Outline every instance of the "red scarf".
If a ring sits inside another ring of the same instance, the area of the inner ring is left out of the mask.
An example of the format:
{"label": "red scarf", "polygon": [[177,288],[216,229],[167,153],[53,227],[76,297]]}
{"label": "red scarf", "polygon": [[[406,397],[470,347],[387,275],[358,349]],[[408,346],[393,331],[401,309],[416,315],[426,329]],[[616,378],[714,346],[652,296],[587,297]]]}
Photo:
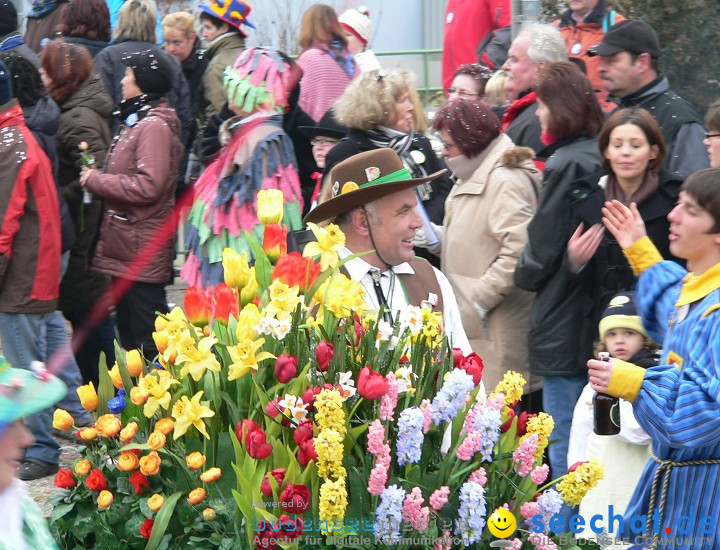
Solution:
{"label": "red scarf", "polygon": [[527,107],[535,103],[537,99],[537,95],[535,89],[524,96],[516,100],[508,107],[503,116],[503,130],[505,131],[507,128],[520,113]]}
{"label": "red scarf", "polygon": [[316,181],[316,183],[311,198],[311,205],[316,203],[320,193],[322,184],[322,180],[323,174],[320,172],[313,172],[310,177]]}

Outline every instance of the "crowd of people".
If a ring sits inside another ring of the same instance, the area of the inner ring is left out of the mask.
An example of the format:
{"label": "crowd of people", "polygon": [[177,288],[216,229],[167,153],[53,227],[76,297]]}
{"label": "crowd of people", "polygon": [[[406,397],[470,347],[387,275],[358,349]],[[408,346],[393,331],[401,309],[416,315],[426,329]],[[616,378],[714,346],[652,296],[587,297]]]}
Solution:
{"label": "crowd of people", "polygon": [[[154,0],[126,0],[115,17],[105,0],[37,3],[23,37],[13,2],[0,0],[0,339],[6,359],[21,370],[43,361],[71,389],[60,404],[81,424],[90,422],[74,392],[81,383],[97,383],[101,352],[108,368],[114,363],[114,338],[126,349],[141,349],[150,361],[158,353],[153,338],[155,312],[168,310],[165,288],[173,278],[177,227],[185,227],[187,256],[179,276],[188,283],[209,288],[222,282],[222,251],[228,247],[254,257],[244,232],[264,236],[257,215],[257,193],[278,188],[284,195],[283,221],[292,241],[306,222],[338,224],[347,237],[341,256],[372,250],[344,267],[365,288],[369,305],[394,311],[410,304],[442,310],[454,346],[483,357],[485,385],[492,389],[508,369],[521,372],[528,382],[517,414],[550,413],[556,422],[548,457],[554,474],[561,476],[574,461],[603,455],[622,484],[608,483],[592,492],[584,511],[619,502],[632,513],[648,514],[659,505],[664,522],[678,520],[694,487],[717,488],[720,457],[717,447],[720,322],[720,100],[709,107],[705,120],[673,90],[657,64],[663,49],[651,25],[615,12],[602,0],[575,0],[554,24],[531,23],[510,39],[508,2],[479,2],[488,13],[463,14],[464,3],[448,1],[443,76],[447,101],[429,122],[409,71],[383,68],[370,47],[373,26],[366,8],[351,9],[338,15],[330,5],[313,4],[302,17],[297,60],[268,47],[246,47],[245,40],[253,28],[250,4],[244,0],[211,0],[196,13],[175,12],[158,22]],[[25,421],[33,437],[24,439],[18,477],[27,481],[52,474],[58,469],[59,445],[51,429],[51,409],[34,407]],[[588,403],[593,390],[622,397],[623,431],[617,440],[590,435]],[[696,512],[720,509],[720,498],[710,489]],[[667,495],[660,504],[653,495],[660,475]],[[609,363],[594,360],[601,347],[612,355]],[[72,346],[62,317],[73,325]],[[463,30],[480,16],[485,24]]]}

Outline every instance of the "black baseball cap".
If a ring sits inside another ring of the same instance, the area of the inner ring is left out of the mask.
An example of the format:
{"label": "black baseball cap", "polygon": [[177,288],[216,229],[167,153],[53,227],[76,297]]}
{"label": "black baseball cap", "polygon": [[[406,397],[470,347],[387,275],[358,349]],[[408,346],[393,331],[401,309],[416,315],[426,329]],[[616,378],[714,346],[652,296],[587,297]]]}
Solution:
{"label": "black baseball cap", "polygon": [[588,56],[612,56],[624,50],[634,54],[649,53],[652,58],[659,58],[661,54],[660,44],[656,31],[647,23],[638,19],[629,19],[617,23],[610,28],[599,45],[591,47],[588,51]]}

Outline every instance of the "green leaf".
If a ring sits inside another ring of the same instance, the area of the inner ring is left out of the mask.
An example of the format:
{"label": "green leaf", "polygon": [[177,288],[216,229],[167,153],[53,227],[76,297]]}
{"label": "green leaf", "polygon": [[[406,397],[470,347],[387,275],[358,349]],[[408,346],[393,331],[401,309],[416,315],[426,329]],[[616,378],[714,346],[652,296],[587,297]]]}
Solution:
{"label": "green leaf", "polygon": [[95,413],[99,416],[110,413],[107,405],[108,401],[114,397],[115,390],[107,368],[105,367],[106,361],[104,351],[100,353],[99,369],[98,398],[98,407]]}
{"label": "green leaf", "polygon": [[258,285],[260,289],[265,290],[270,286],[273,267],[269,260],[262,247],[257,240],[254,235],[246,231],[244,232],[245,238],[252,248],[256,258],[255,261],[255,274]]}
{"label": "green leaf", "polygon": [[114,346],[115,344],[116,362],[122,379],[123,385],[128,396],[130,395],[131,390],[134,386],[134,385],[129,374],[125,360],[125,355],[116,340]]}
{"label": "green leaf", "polygon": [[169,497],[157,515],[153,526],[152,533],[144,550],[158,550],[161,541],[164,535],[176,506],[177,502],[183,493],[179,491]]}
{"label": "green leaf", "polygon": [[74,509],[76,503],[74,503],[56,505],[53,509],[50,518],[50,524],[54,523]]}

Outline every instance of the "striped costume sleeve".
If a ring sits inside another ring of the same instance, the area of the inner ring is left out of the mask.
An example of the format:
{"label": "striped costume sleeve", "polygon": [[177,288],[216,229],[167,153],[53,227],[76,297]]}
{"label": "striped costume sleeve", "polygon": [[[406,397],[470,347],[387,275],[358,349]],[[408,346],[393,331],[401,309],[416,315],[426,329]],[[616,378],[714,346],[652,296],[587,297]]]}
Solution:
{"label": "striped costume sleeve", "polygon": [[648,369],[638,396],[634,403],[634,412],[639,423],[655,441],[668,446],[683,448],[701,447],[716,444],[720,439],[720,310],[704,315],[706,304],[700,303],[687,321],[693,325],[680,341],[674,337],[672,347],[682,353],[682,366],[679,370],[676,365],[666,365]]}
{"label": "striped costume sleeve", "polygon": [[668,327],[668,322],[674,309],[675,304],[678,298],[683,278],[687,275],[687,271],[677,263],[670,261],[662,261],[643,271],[638,280],[636,294],[636,303],[642,317],[643,324],[649,334],[656,342],[663,344]]}

